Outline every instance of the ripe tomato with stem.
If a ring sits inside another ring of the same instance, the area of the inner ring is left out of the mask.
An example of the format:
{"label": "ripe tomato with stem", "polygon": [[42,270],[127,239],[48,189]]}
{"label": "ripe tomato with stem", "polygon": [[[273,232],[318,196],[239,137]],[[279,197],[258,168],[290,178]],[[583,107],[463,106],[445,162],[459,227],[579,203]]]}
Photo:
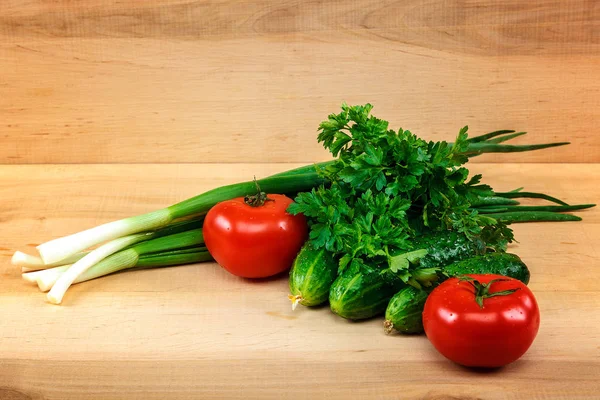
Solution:
{"label": "ripe tomato with stem", "polygon": [[460,277],[448,279],[433,290],[426,301],[423,313],[423,324],[426,335],[436,349],[447,358],[461,365],[473,367],[500,367],[517,360],[529,349],[537,334],[540,322],[540,313],[535,297],[529,288],[519,280],[500,275],[488,274],[471,274]]}
{"label": "ripe tomato with stem", "polygon": [[294,200],[284,195],[263,193],[257,183],[257,194],[224,201],[211,208],[205,218],[203,228],[204,241],[209,252],[218,264],[234,275],[246,278],[264,278],[276,275],[289,269],[308,236],[308,224],[303,214],[291,215],[285,211]]}

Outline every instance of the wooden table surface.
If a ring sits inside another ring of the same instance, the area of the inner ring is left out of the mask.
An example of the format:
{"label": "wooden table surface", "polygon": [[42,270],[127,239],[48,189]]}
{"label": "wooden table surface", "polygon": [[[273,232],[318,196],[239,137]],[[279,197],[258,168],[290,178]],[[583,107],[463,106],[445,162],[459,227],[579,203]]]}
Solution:
{"label": "wooden table surface", "polygon": [[[234,277],[213,263],[122,273],[73,286],[61,306],[49,305],[40,291],[21,280],[19,270],[8,262],[14,250],[34,252],[34,246],[44,241],[111,220],[156,209],[217,186],[288,169],[298,164],[232,164],[106,165],[0,165],[0,233],[0,399],[306,399],[591,399],[600,397],[600,305],[599,260],[600,213],[597,208],[581,212],[582,222],[521,224],[513,226],[519,243],[510,247],[531,267],[531,287],[541,307],[541,327],[535,343],[520,360],[502,369],[486,372],[468,370],[443,359],[423,336],[384,335],[381,317],[355,324],[334,316],[327,308],[290,310],[286,276],[264,281],[247,281]],[[524,185],[528,190],[549,192],[569,202],[598,202],[600,164],[479,164],[471,164],[472,171],[483,172],[486,181],[501,191]]]}
{"label": "wooden table surface", "polygon": [[374,104],[373,114],[426,139],[453,140],[460,128],[468,124],[471,136],[502,128],[528,131],[516,144],[570,140],[571,145],[538,152],[488,155],[474,159],[471,170],[484,172],[487,181],[500,191],[523,186],[579,203],[598,202],[600,166],[599,115],[600,101],[600,2],[592,0],[419,0],[397,1],[361,0],[145,0],[1,0],[0,5],[0,400],[139,399],[581,399],[600,398],[600,302],[599,265],[600,210],[581,211],[583,222],[523,224],[514,226],[519,242],[512,247],[532,269],[531,284],[543,312],[538,340],[521,360],[501,370],[483,373],[457,367],[440,356],[423,336],[384,336],[381,318],[354,324],[334,316],[327,308],[290,310],[286,276],[256,283],[237,279],[212,263],[124,273],[73,286],[61,307],[46,304],[44,295],[23,282],[8,260],[15,250],[33,252],[36,244],[108,221],[157,209],[214,187],[330,158],[315,139],[317,125],[342,104]]}

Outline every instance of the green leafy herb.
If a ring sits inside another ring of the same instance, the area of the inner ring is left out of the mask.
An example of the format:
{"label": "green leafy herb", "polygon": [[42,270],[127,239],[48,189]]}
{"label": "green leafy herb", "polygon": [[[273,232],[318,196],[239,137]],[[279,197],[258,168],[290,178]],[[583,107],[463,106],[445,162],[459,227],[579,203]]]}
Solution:
{"label": "green leafy herb", "polygon": [[331,114],[319,127],[318,141],[337,158],[319,171],[329,184],[298,195],[288,211],[294,214],[303,213],[308,219],[311,229],[310,238],[316,247],[323,247],[339,256],[341,272],[346,268],[359,269],[369,265],[394,273],[406,282],[412,281],[415,273],[411,267],[423,255],[419,252],[408,253],[399,258],[389,256],[409,249],[410,239],[425,232],[451,229],[471,237],[487,239],[496,249],[501,250],[513,239],[511,230],[491,217],[481,215],[470,206],[479,197],[494,195],[492,189],[481,183],[481,174],[468,179],[469,171],[463,166],[468,160],[467,153],[469,149],[468,127],[461,128],[454,143],[426,141],[407,130],[399,129],[395,131],[389,128],[389,123],[370,115],[373,106],[367,104],[359,106],[343,105],[340,114]]}
{"label": "green leafy herb", "polygon": [[391,272],[397,272],[401,270],[408,270],[411,263],[415,263],[417,261],[421,258],[428,254],[427,249],[421,249],[406,253],[400,255],[391,258],[390,267]]}

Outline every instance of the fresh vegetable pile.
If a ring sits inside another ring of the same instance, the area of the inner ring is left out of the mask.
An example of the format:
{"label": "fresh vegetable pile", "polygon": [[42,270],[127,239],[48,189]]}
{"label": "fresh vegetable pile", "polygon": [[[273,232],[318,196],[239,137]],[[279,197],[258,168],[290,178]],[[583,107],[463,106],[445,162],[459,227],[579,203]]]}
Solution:
{"label": "fresh vegetable pile", "polygon": [[[465,165],[470,158],[486,153],[531,151],[568,144],[560,143],[513,146],[504,143],[526,133],[504,130],[469,138],[466,127],[461,130],[453,143],[426,141],[406,130],[391,130],[388,123],[371,115],[372,105],[361,106],[343,106],[340,114],[332,114],[319,127],[318,141],[333,154],[334,160],[288,171],[262,179],[217,188],[163,209],[94,227],[38,246],[39,257],[16,252],[12,262],[22,267],[24,279],[37,284],[51,303],[60,304],[69,286],[125,269],[153,268],[215,260],[232,274],[248,278],[269,277],[289,270],[290,299],[294,305],[315,306],[329,302],[331,310],[341,317],[354,320],[385,314],[385,330],[412,333],[424,332],[423,311],[431,294],[456,277],[463,279],[469,274],[494,274],[528,284],[530,271],[517,255],[506,253],[508,244],[514,241],[510,223],[542,221],[577,221],[581,218],[564,212],[590,208],[593,204],[571,205],[545,194],[521,191],[496,192],[477,174],[471,176]],[[534,198],[549,201],[554,205],[520,206],[518,198]],[[501,293],[486,301],[496,301],[513,294]]]}

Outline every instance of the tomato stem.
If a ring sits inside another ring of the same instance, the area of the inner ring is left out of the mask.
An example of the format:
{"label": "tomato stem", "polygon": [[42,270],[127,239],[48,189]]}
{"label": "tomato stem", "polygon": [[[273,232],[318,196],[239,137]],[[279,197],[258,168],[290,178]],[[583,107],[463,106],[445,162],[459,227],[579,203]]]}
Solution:
{"label": "tomato stem", "polygon": [[521,288],[518,288],[501,291],[490,293],[489,291],[491,286],[494,282],[503,281],[507,281],[510,279],[503,278],[499,278],[491,280],[487,283],[482,283],[478,281],[478,280],[468,276],[461,276],[458,280],[466,281],[472,285],[475,290],[475,300],[478,305],[482,308],[484,307],[483,303],[484,299],[499,296],[504,296],[509,295],[515,292]]}
{"label": "tomato stem", "polygon": [[266,201],[272,201],[274,200],[269,198],[265,192],[262,192],[257,180],[254,176],[254,182],[256,187],[257,193],[254,195],[246,195],[244,198],[244,203],[252,207],[258,207],[263,206]]}

